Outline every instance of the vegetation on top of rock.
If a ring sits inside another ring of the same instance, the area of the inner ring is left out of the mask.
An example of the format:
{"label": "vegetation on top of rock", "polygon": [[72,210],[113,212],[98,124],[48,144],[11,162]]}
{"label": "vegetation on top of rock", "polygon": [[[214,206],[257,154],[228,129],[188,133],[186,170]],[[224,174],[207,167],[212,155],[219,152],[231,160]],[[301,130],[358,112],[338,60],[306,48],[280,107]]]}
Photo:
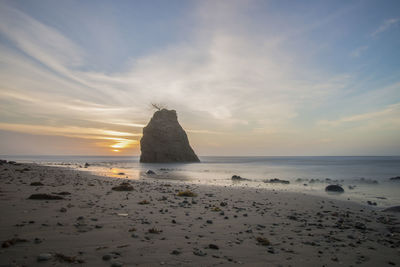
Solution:
{"label": "vegetation on top of rock", "polygon": [[218,212],[222,210],[218,207],[213,207],[211,210],[214,212]]}
{"label": "vegetation on top of rock", "polygon": [[78,259],[74,256],[67,256],[61,253],[57,253],[54,255],[55,259],[56,259],[61,262],[76,263],[84,263],[84,261],[80,259]]}
{"label": "vegetation on top of rock", "polygon": [[154,234],[158,234],[162,232],[163,231],[158,229],[154,227],[152,229],[151,227],[148,231],[149,233]]}
{"label": "vegetation on top of rock", "polygon": [[266,238],[262,237],[257,237],[256,239],[259,244],[263,246],[268,246],[270,245],[270,241]]}

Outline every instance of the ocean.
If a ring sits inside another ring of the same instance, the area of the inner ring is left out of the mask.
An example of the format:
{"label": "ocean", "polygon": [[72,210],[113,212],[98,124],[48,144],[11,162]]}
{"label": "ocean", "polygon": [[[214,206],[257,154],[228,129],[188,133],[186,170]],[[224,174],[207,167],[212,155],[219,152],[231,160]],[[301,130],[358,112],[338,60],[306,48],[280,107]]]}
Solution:
{"label": "ocean", "polygon": [[[396,205],[400,205],[400,180],[390,181],[391,177],[400,176],[400,157],[394,156],[330,156],[322,157],[318,156],[276,157],[222,157],[210,156],[200,157],[201,163],[144,164],[139,162],[139,157],[117,156],[110,157],[104,156],[2,156],[1,158],[23,162],[32,162],[47,165],[68,167],[112,178],[144,179],[142,180],[155,179],[176,182],[225,186],[266,188],[278,191],[291,191],[324,196],[331,198],[354,201],[365,204],[369,201],[377,203],[377,207],[384,207]],[[341,184],[346,192],[340,194],[326,193],[324,189],[329,184]],[[289,181],[289,184],[267,183],[263,181],[276,178]],[[231,180],[232,175],[239,175],[248,180],[240,181]],[[156,173],[152,175],[146,174],[146,170],[152,170]],[[89,164],[89,168],[84,168],[85,163]]]}

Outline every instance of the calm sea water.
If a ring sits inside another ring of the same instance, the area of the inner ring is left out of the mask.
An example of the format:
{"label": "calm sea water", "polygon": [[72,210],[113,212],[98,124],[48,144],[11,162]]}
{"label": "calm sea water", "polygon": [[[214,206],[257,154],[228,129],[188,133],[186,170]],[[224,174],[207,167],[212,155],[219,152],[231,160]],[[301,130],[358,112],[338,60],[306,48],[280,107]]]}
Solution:
{"label": "calm sea water", "polygon": [[[202,163],[178,164],[147,164],[139,163],[139,157],[65,156],[3,156],[2,158],[24,162],[33,162],[48,165],[59,165],[95,173],[100,175],[119,178],[140,179],[164,179],[170,181],[233,186],[263,187],[275,190],[304,192],[310,194],[329,196],[328,197],[365,203],[369,200],[377,203],[377,207],[400,205],[400,181],[390,181],[388,178],[400,176],[400,157],[200,157]],[[323,189],[329,184],[341,184],[346,192],[342,194],[327,194]],[[290,184],[272,184],[263,182],[264,180],[276,178],[290,181]],[[231,180],[231,175],[239,175],[249,180],[237,182]],[[156,175],[146,175],[148,169],[155,171]],[[88,168],[83,168],[85,163],[91,164]]]}

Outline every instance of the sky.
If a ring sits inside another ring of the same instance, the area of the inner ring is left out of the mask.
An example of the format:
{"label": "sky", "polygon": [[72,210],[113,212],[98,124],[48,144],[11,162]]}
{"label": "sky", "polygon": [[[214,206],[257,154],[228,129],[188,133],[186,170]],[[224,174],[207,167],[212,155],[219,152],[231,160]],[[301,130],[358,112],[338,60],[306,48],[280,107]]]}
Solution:
{"label": "sky", "polygon": [[64,1],[42,0],[34,1],[0,0],[0,155],[140,155],[140,141],[142,130],[154,113],[150,103],[159,103],[177,111],[180,124],[187,132],[191,144],[198,155],[256,156],[315,155],[400,155],[400,0],[322,1],[251,0],[213,1],[144,1]]}

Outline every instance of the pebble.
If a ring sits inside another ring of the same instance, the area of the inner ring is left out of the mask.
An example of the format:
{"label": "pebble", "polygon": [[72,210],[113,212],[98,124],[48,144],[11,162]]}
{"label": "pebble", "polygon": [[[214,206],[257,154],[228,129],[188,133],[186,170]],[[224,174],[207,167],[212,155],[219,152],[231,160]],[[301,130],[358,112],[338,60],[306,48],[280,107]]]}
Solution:
{"label": "pebble", "polygon": [[173,255],[177,255],[181,254],[181,252],[177,250],[174,250],[170,253]]}
{"label": "pebble", "polygon": [[51,259],[52,258],[52,254],[48,253],[42,253],[38,255],[37,260],[37,261],[41,262],[42,261],[47,261]]}
{"label": "pebble", "polygon": [[203,251],[198,249],[197,249],[193,251],[193,254],[197,256],[205,256],[208,254]]}
{"label": "pebble", "polygon": [[217,245],[213,244],[209,244],[209,248],[212,249],[218,250],[219,248]]}
{"label": "pebble", "polygon": [[116,261],[112,263],[111,266],[112,267],[122,267],[123,265],[124,264],[118,261]]}
{"label": "pebble", "polygon": [[104,254],[102,258],[104,261],[108,261],[112,258],[111,255],[107,254],[105,256]]}

